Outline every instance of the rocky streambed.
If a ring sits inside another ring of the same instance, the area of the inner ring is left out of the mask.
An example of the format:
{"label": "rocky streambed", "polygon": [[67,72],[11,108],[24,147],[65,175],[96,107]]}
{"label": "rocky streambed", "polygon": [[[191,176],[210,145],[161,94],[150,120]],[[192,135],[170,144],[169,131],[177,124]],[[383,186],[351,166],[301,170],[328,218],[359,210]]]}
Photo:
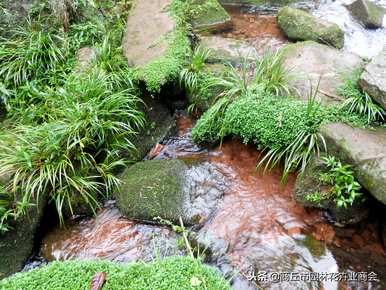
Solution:
{"label": "rocky streambed", "polygon": [[[385,288],[386,256],[378,227],[383,221],[372,217],[357,225],[344,228],[333,227],[319,210],[305,208],[292,199],[295,175],[290,176],[285,186],[280,185],[280,169],[274,172],[264,173],[254,168],[261,154],[253,148],[243,144],[236,140],[226,140],[221,147],[198,147],[190,140],[190,130],[193,123],[191,119],[181,116],[176,119],[178,129],[176,135],[164,140],[153,149],[151,157],[160,161],[174,159],[182,160],[187,166],[187,182],[193,189],[188,192],[195,193],[189,196],[193,212],[199,215],[198,223],[189,228],[195,235],[202,252],[207,253],[206,262],[216,265],[227,277],[234,277],[234,289],[257,289],[256,283],[265,289],[275,289],[283,287],[298,289],[381,289]],[[48,260],[87,259],[100,258],[122,262],[137,260],[150,260],[156,257],[183,254],[185,250],[179,236],[168,227],[130,220],[120,214],[114,202],[109,202],[98,213],[96,217],[77,221],[69,224],[67,228],[54,228],[45,235],[41,249],[41,255]],[[259,271],[272,272],[340,272],[344,273],[357,272],[374,272],[379,280],[375,281],[364,281],[288,282],[249,281],[253,272],[257,275]]]}

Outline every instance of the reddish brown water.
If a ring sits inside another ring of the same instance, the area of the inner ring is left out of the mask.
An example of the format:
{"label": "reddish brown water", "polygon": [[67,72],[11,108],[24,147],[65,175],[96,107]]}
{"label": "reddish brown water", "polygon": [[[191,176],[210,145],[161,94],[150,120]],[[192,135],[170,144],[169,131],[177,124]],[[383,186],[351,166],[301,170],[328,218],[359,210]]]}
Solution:
{"label": "reddish brown water", "polygon": [[246,41],[257,49],[260,53],[267,49],[275,50],[281,47],[289,41],[281,31],[277,23],[276,16],[274,15],[267,15],[256,13],[246,13],[238,8],[227,7],[227,10],[231,17],[233,30],[223,32],[221,35],[224,37],[229,38],[241,39]]}
{"label": "reddish brown water", "polygon": [[[207,168],[209,165],[222,175],[227,186],[224,197],[218,204],[214,215],[207,219],[199,233],[208,234],[226,242],[228,246],[226,253],[232,265],[243,273],[252,269],[261,271],[284,272],[344,272],[375,271],[381,282],[328,282],[312,284],[294,282],[268,283],[259,283],[265,289],[383,289],[386,270],[386,254],[377,235],[376,224],[370,222],[351,228],[335,228],[324,219],[320,211],[307,209],[296,203],[291,196],[296,176],[291,175],[284,187],[280,183],[281,170],[264,173],[260,171],[256,172],[255,167],[261,154],[252,147],[247,146],[236,140],[228,140],[220,147],[210,149],[198,147],[191,142],[189,129],[193,126],[192,120],[182,117],[177,119],[178,134],[163,145],[154,158],[181,158],[185,160],[194,160],[198,167]],[[168,228],[137,224],[122,217],[113,205],[100,211],[96,218],[88,219],[64,229],[58,229],[45,236],[42,254],[50,260],[59,259],[63,260],[70,259],[100,258],[117,261],[148,260],[153,257],[158,244],[177,241],[174,235]],[[215,187],[214,179],[209,175],[204,183],[198,183],[197,190],[209,191]],[[177,251],[172,245],[168,254],[172,254]]]}

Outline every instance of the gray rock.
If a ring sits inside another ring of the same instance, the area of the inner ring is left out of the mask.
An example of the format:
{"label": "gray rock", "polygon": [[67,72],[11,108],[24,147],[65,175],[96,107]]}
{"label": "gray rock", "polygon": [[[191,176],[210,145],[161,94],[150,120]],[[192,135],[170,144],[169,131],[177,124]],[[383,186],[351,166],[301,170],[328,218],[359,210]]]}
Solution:
{"label": "gray rock", "polygon": [[256,60],[258,56],[257,52],[255,48],[244,41],[229,38],[225,38],[218,36],[207,36],[201,38],[201,42],[202,46],[207,48],[211,50],[212,52],[208,60],[210,62],[215,63],[219,63],[230,62],[234,64],[237,63],[241,63],[245,59],[252,61]]}
{"label": "gray rock", "polygon": [[[231,28],[232,24],[230,15],[226,11],[218,2],[217,0],[213,0],[209,1],[201,1],[202,5],[208,4],[208,6],[203,6],[203,8],[197,8],[197,14],[195,14],[191,20],[194,30],[202,32],[207,32],[220,31],[225,30]],[[198,0],[197,3],[201,3]]]}
{"label": "gray rock", "polygon": [[346,6],[353,16],[355,18],[363,24],[367,28],[378,28],[382,27],[384,18],[386,14],[386,9],[367,0],[356,0]]}
{"label": "gray rock", "polygon": [[377,128],[373,130],[354,128],[342,123],[331,123],[321,127],[320,131],[324,137],[327,143],[328,153],[338,157],[344,163],[352,165],[355,176],[363,187],[371,194],[382,203],[386,204],[386,128]]}
{"label": "gray rock", "polygon": [[365,67],[364,71],[361,76],[358,82],[363,91],[367,92],[369,95],[385,109],[386,109],[386,46],[380,54],[373,58],[371,62],[367,65]]}
{"label": "gray rock", "polygon": [[219,198],[221,199],[226,189],[223,177],[216,167],[208,162],[200,163],[195,165],[187,166],[183,161],[176,159],[157,159],[137,163],[127,169],[123,176],[123,184],[121,190],[116,193],[117,203],[122,213],[131,219],[146,221],[155,222],[154,218],[159,217],[163,219],[168,220],[176,224],[180,223],[179,218],[181,217],[185,225],[191,225],[206,220],[217,206]]}
{"label": "gray rock", "polygon": [[342,51],[311,41],[306,41],[288,45],[283,50],[285,60],[284,65],[295,77],[290,80],[290,84],[296,89],[296,93],[302,100],[307,100],[310,94],[311,88],[315,91],[320,80],[317,98],[323,104],[335,104],[340,102],[344,99],[336,95],[336,89],[344,83],[344,76],[350,74],[355,70],[363,66],[363,62],[361,58],[354,54]]}
{"label": "gray rock", "polygon": [[76,67],[75,69],[79,72],[81,72],[87,70],[92,64],[92,62],[96,60],[97,56],[96,50],[94,48],[88,47],[83,47],[78,50],[76,57],[77,62]]}
{"label": "gray rock", "polygon": [[6,276],[8,276],[23,269],[24,264],[33,252],[36,232],[41,220],[46,203],[46,200],[43,200],[38,203],[38,206],[30,207],[26,215],[11,224],[12,229],[4,234],[0,234],[0,280]]}
{"label": "gray rock", "polygon": [[167,11],[167,7],[172,3],[172,0],[154,0],[142,1],[136,0],[133,4],[133,8],[128,18],[126,25],[126,29],[123,41],[123,48],[124,54],[128,60],[129,65],[141,67],[164,55],[169,46],[168,42],[166,40],[167,36],[174,28],[176,24]]}
{"label": "gray rock", "polygon": [[338,48],[342,48],[344,44],[344,34],[338,25],[317,18],[305,11],[288,7],[284,7],[279,10],[277,17],[279,26],[288,38],[295,40],[311,40],[332,46]]}

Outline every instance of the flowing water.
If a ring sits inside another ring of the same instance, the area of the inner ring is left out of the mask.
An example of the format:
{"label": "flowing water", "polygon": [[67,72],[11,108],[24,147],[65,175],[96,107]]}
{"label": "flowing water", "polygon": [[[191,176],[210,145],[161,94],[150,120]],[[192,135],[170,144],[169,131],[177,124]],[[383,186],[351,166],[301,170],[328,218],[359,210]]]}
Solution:
{"label": "flowing water", "polygon": [[[349,11],[345,7],[344,5],[353,0],[322,0],[322,1],[319,7],[313,11],[314,15],[320,18],[337,24],[345,33],[345,43],[343,49],[356,54],[364,58],[370,58],[378,54],[386,44],[386,18],[385,16],[383,28],[375,29],[366,29],[351,16]],[[381,0],[379,1],[373,1],[377,4],[386,8],[386,0]]]}
{"label": "flowing water", "polygon": [[[376,231],[377,223],[369,221],[359,226],[344,228],[335,228],[329,224],[320,211],[303,208],[292,199],[292,192],[296,176],[291,174],[285,186],[280,185],[280,170],[266,173],[256,172],[255,166],[260,157],[260,152],[235,140],[226,140],[221,147],[211,148],[202,148],[193,144],[190,137],[191,120],[185,117],[177,118],[178,134],[162,143],[153,158],[180,158],[190,164],[190,177],[194,185],[195,191],[205,195],[214,191],[223,193],[217,196],[216,203],[211,212],[206,214],[201,221],[202,226],[198,231],[198,235],[209,239],[208,245],[214,242],[220,246],[232,269],[250,276],[252,270],[257,274],[265,272],[340,272],[344,273],[357,272],[375,272],[380,282],[340,282],[326,281],[322,283],[290,282],[258,282],[265,289],[347,289],[386,289],[386,255]],[[183,253],[176,247],[178,236],[166,227],[140,224],[122,217],[113,202],[109,202],[94,218],[86,219],[69,226],[65,229],[56,229],[45,236],[41,252],[43,256],[49,260],[86,259],[99,258],[124,262],[136,260],[150,260],[158,255],[165,256]],[[216,265],[218,261],[211,261]]]}

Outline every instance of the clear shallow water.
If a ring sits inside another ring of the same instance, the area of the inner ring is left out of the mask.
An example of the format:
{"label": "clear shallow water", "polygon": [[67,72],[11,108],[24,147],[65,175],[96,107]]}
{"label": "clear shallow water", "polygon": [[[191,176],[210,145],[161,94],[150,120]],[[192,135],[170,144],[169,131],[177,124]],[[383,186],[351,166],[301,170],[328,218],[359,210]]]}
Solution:
{"label": "clear shallow water", "polygon": [[[384,27],[379,29],[366,29],[352,17],[349,11],[345,8],[344,4],[352,2],[352,0],[322,0],[318,8],[313,11],[313,14],[319,18],[335,23],[345,32],[345,44],[343,49],[356,54],[364,58],[371,58],[379,53],[386,45],[386,24],[384,19]],[[381,6],[386,7],[386,0],[382,0],[380,1],[373,1]]]}
{"label": "clear shallow water", "polygon": [[[181,117],[176,120],[179,129],[177,135],[165,141],[153,158],[180,158],[191,164],[190,177],[197,196],[223,191],[224,197],[217,200],[216,209],[209,213],[205,213],[201,221],[203,226],[199,231],[199,235],[212,237],[223,242],[225,255],[233,269],[247,275],[250,271],[283,272],[343,272],[376,271],[380,282],[346,282],[342,283],[326,281],[322,283],[288,282],[275,283],[262,281],[259,285],[265,289],[341,289],[386,289],[386,255],[377,233],[377,223],[371,221],[344,229],[331,226],[319,211],[304,208],[292,200],[292,191],[296,176],[292,174],[284,188],[280,184],[280,170],[264,174],[255,170],[255,165],[260,156],[258,151],[235,140],[226,140],[222,147],[210,148],[198,147],[192,143],[190,136],[191,119]],[[162,243],[168,245],[162,255],[179,253],[173,244],[177,237],[167,228],[135,223],[121,216],[114,205],[110,204],[95,217],[79,221],[65,229],[55,229],[46,236],[43,243],[42,252],[49,260],[86,259],[99,258],[123,262],[152,259]]]}

